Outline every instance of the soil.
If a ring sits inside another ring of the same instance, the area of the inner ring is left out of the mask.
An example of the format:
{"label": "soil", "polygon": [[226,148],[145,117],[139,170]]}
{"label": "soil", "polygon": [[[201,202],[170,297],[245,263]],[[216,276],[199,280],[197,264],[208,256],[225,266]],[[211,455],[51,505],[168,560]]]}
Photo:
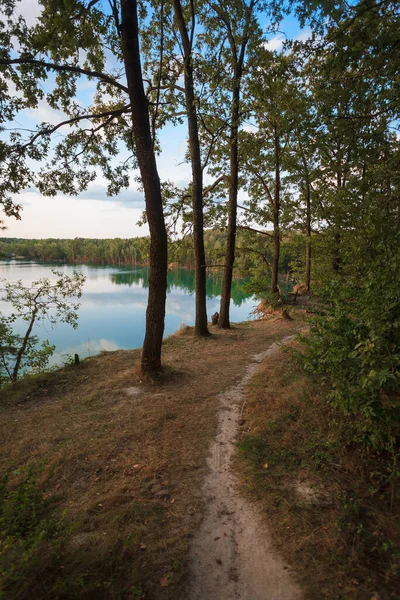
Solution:
{"label": "soil", "polygon": [[201,527],[194,536],[191,547],[191,570],[190,585],[185,597],[191,600],[267,600],[294,600],[303,597],[300,589],[294,579],[287,564],[272,550],[269,532],[254,507],[240,495],[237,481],[231,469],[231,462],[239,429],[245,422],[242,416],[244,406],[245,388],[257,371],[263,361],[278,351],[282,344],[288,343],[295,336],[286,336],[278,343],[274,343],[266,350],[252,356],[244,375],[239,382],[219,396],[219,407],[217,436],[212,443],[208,461],[209,471],[202,490],[208,504]]}
{"label": "soil", "polygon": [[[283,561],[271,550],[268,533],[250,504],[239,496],[230,463],[238,431],[249,427],[244,418],[244,389],[265,358],[275,353],[279,346],[273,343],[295,333],[305,322],[295,314],[295,320],[287,321],[276,315],[267,320],[239,324],[226,331],[211,326],[212,335],[207,338],[194,337],[192,328],[184,328],[164,342],[163,355],[165,370],[161,381],[141,381],[138,369],[140,350],[111,352],[82,361],[79,366],[71,366],[36,378],[23,380],[5,390],[0,403],[0,476],[11,473],[10,486],[17,486],[21,477],[32,472],[38,488],[43,491],[43,514],[49,521],[65,514],[66,531],[62,531],[62,557],[51,555],[53,540],[43,539],[40,568],[30,560],[12,563],[13,584],[9,583],[6,596],[10,600],[35,597],[44,600],[59,598],[57,590],[68,589],[68,598],[148,598],[154,600],[225,600],[247,600],[300,598],[300,593]],[[53,569],[62,559],[62,570]],[[211,454],[206,465],[211,442]]]}

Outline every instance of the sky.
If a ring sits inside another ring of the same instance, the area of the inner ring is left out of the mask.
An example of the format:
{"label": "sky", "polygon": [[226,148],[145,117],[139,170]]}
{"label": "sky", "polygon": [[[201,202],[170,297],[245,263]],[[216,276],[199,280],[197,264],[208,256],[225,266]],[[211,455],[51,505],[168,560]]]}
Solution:
{"label": "sky", "polygon": [[[81,237],[94,238],[133,237],[147,235],[149,230],[146,225],[139,227],[137,223],[144,209],[144,199],[135,182],[133,172],[130,188],[121,192],[117,197],[109,198],[106,193],[106,181],[100,174],[87,190],[75,198],[60,194],[55,197],[44,197],[35,189],[26,190],[18,195],[15,199],[23,208],[20,221],[10,218],[4,218],[7,229],[0,232],[0,237],[39,238],[68,238]],[[162,152],[156,159],[161,180],[170,180],[182,187],[188,184],[191,178],[190,165],[183,161],[186,147],[187,127],[186,124],[178,126],[168,125],[159,133]],[[286,38],[300,38],[309,36],[308,30],[301,31],[295,18],[289,16],[281,24],[278,33],[268,35],[267,47],[272,50],[280,50]],[[42,101],[36,110],[25,111],[18,116],[18,124],[31,127],[43,122],[55,124],[62,119],[62,113],[50,108]],[[21,0],[19,11],[31,26],[41,12],[37,0]],[[86,105],[95,91],[94,83],[83,79],[78,94],[78,99]],[[205,184],[211,183],[212,179],[206,175]]]}

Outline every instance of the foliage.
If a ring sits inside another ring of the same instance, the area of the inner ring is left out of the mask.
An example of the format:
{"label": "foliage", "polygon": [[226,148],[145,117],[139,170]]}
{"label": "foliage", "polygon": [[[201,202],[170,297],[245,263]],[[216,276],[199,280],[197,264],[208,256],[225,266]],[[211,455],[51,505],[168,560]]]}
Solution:
{"label": "foliage", "polygon": [[49,501],[44,499],[44,493],[39,486],[35,472],[28,468],[21,468],[3,477],[0,483],[0,570],[1,574],[0,599],[23,597],[38,597],[50,587],[54,594],[57,585],[59,556],[66,539],[67,531],[63,518],[58,519],[49,515]]}
{"label": "foliage", "polygon": [[400,421],[399,385],[400,381],[400,301],[398,291],[398,283],[400,275],[400,257],[397,252],[386,264],[374,264],[361,280],[344,283],[334,279],[326,288],[323,296],[329,307],[327,314],[313,322],[310,338],[305,340],[307,347],[305,366],[307,370],[328,377],[332,385],[331,399],[348,414],[356,417],[358,433],[365,437],[373,446],[378,447],[388,442],[393,426]]}
{"label": "foliage", "polygon": [[[394,326],[396,309],[380,309],[381,295],[375,283],[379,280],[387,307],[395,304],[395,289],[390,273],[396,273],[396,228],[399,222],[399,156],[398,37],[400,10],[396,0],[345,3],[290,1],[219,0],[207,3],[179,2],[190,33],[186,50],[179,44],[173,1],[139,3],[139,23],[144,75],[153,149],[163,150],[156,133],[167,123],[181,124],[187,110],[182,82],[189,66],[193,85],[190,109],[201,139],[201,175],[215,180],[202,190],[206,226],[213,229],[205,232],[206,265],[212,269],[229,268],[235,251],[227,261],[222,250],[227,223],[236,223],[236,212],[227,219],[227,207],[237,195],[236,176],[245,195],[239,206],[239,232],[236,236],[236,272],[252,276],[252,290],[265,297],[272,271],[272,292],[277,293],[277,269],[305,282],[312,291],[327,287],[323,299],[331,305],[329,316],[315,325],[314,358],[334,379],[336,399],[365,419],[381,419],[390,412],[386,405],[398,382],[393,357],[398,355],[386,337]],[[43,194],[76,194],[87,188],[100,171],[108,183],[110,196],[129,186],[137,161],[131,133],[132,106],[125,79],[120,20],[124,4],[117,0],[109,3],[43,0],[37,24],[31,28],[17,12],[18,1],[7,0],[0,37],[0,84],[1,120],[13,124],[2,132],[0,151],[0,199],[7,214],[19,214],[19,207],[13,204],[17,192],[34,183]],[[31,258],[118,264],[148,264],[150,253],[148,239],[141,240],[54,240],[12,243],[14,253]],[[164,211],[173,234],[181,227],[186,237],[170,242],[170,263],[193,267],[193,213],[189,200],[197,182],[191,181],[184,190],[169,182],[163,182]],[[309,39],[287,42],[283,52],[271,52],[263,36],[273,30],[291,6],[302,24],[311,26]],[[64,122],[37,124],[34,131],[18,128],[16,121],[23,110],[37,108],[40,102],[63,113]],[[9,347],[16,345],[5,322],[2,331]],[[78,95],[80,84],[92,86],[94,94]],[[10,248],[7,241],[0,245],[0,252],[6,256]],[[61,126],[66,135],[57,138]]]}
{"label": "foliage", "polygon": [[343,411],[326,404],[327,387],[319,377],[310,377],[304,372],[298,351],[283,351],[268,360],[247,389],[245,417],[247,425],[239,440],[236,460],[243,489],[258,500],[279,549],[298,574],[306,597],[314,600],[346,598],[396,598],[399,583],[400,525],[397,517],[400,505],[400,474],[398,459],[389,447],[382,452],[366,451],[365,444],[355,443],[348,418],[343,418]]}
{"label": "foliage", "polygon": [[[0,315],[0,382],[9,379],[15,381],[18,377],[21,369],[29,369],[33,371],[43,370],[55,348],[45,340],[38,349],[38,337],[32,334],[34,325],[46,321],[54,326],[58,322],[64,322],[76,329],[78,317],[79,299],[82,294],[82,287],[85,279],[83,275],[75,272],[71,277],[62,272],[53,270],[54,279],[43,278],[34,282],[28,287],[24,286],[21,280],[13,283],[2,279],[4,296],[2,300],[10,304],[12,311],[10,315]],[[27,329],[23,335],[16,334],[12,328],[14,323],[20,325],[22,321],[26,323]]]}
{"label": "foliage", "polygon": [[3,238],[0,242],[0,256],[7,258],[22,258],[30,260],[67,262],[84,264],[89,263],[95,264],[144,265],[149,263],[150,237],[139,237],[141,238],[125,239],[118,238],[112,239],[86,239],[82,238],[68,239],[25,239]]}

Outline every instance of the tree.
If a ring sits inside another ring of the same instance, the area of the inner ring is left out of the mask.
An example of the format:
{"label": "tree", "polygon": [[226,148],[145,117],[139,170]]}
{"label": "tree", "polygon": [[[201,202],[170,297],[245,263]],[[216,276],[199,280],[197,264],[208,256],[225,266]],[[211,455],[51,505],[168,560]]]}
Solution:
{"label": "tree", "polygon": [[[20,207],[13,202],[10,192],[15,193],[33,184],[45,195],[54,195],[59,191],[75,195],[85,189],[96,176],[96,168],[100,168],[109,182],[109,195],[116,195],[121,188],[129,186],[129,172],[138,164],[145,197],[147,217],[151,235],[149,296],[146,317],[146,331],[141,361],[142,372],[149,373],[161,370],[161,348],[164,329],[167,265],[167,237],[164,220],[161,190],[156,164],[149,112],[150,105],[145,93],[141,65],[138,5],[136,0],[112,0],[108,7],[96,1],[73,0],[66,4],[51,0],[44,0],[37,24],[29,28],[23,19],[16,15],[16,0],[7,0],[4,9],[3,26],[0,33],[1,100],[3,106],[2,121],[12,121],[22,108],[36,108],[39,101],[46,101],[49,107],[62,110],[67,117],[55,125],[43,123],[26,137],[17,129],[11,132],[7,141],[0,144],[0,200],[7,214],[19,216]],[[82,107],[76,95],[78,82],[83,79],[97,82],[93,105]],[[110,51],[127,78],[123,83],[120,69],[107,72],[107,59]],[[114,162],[122,140],[131,154],[118,165]],[[67,126],[68,132],[62,141],[52,145],[52,134]],[[10,51],[12,38],[18,39],[18,54]],[[10,90],[11,81],[20,92],[15,96]],[[32,165],[36,160],[41,166],[37,173]]]}
{"label": "tree", "polygon": [[[38,349],[38,337],[32,334],[34,326],[45,320],[54,325],[58,322],[64,322],[70,324],[73,328],[77,328],[79,302],[85,278],[82,274],[76,273],[71,277],[61,272],[53,270],[55,280],[44,278],[33,282],[30,287],[25,287],[21,281],[13,282],[2,280],[4,296],[2,300],[10,304],[13,312],[8,316],[0,315],[0,382],[7,378],[14,382],[18,379],[21,369],[25,367],[34,371],[43,369],[46,365],[55,348],[45,340]],[[27,329],[22,336],[13,332],[12,325],[18,321],[27,323]]]}
{"label": "tree", "polygon": [[181,49],[184,66],[184,86],[189,135],[189,147],[192,169],[192,191],[193,227],[193,236],[195,260],[196,292],[196,303],[195,334],[200,335],[209,335],[207,324],[206,299],[206,263],[204,245],[203,200],[203,172],[198,127],[193,66],[193,48],[196,16],[193,2],[191,2],[189,11],[190,35],[180,0],[172,0],[175,17],[181,40]]}
{"label": "tree", "polygon": [[250,40],[256,45],[260,41],[259,30],[259,25],[256,18],[256,9],[260,9],[258,0],[235,0],[231,2],[219,1],[209,3],[210,14],[206,18],[206,22],[214,37],[213,45],[219,47],[218,53],[223,56],[224,62],[223,68],[229,73],[224,82],[230,93],[230,100],[227,104],[228,108],[228,115],[224,125],[228,124],[228,132],[227,141],[223,136],[221,140],[228,145],[229,160],[228,177],[227,175],[229,195],[227,210],[227,228],[221,299],[218,326],[224,328],[230,328],[229,313],[236,241],[237,219],[237,203],[239,184],[239,151],[238,132],[242,120],[241,99],[242,80],[245,68],[248,48]]}
{"label": "tree", "polygon": [[273,226],[272,233],[265,233],[272,238],[274,248],[271,269],[271,294],[278,293],[278,284],[280,249],[283,221],[286,226],[294,220],[291,209],[292,199],[292,192],[285,183],[284,171],[288,166],[288,156],[294,124],[294,115],[292,100],[294,91],[291,82],[291,66],[289,57],[275,55],[266,50],[260,50],[261,59],[249,87],[253,112],[255,116],[257,131],[242,131],[241,136],[242,161],[246,168],[247,176],[244,184],[250,195],[248,219],[253,220],[265,227],[272,222]]}

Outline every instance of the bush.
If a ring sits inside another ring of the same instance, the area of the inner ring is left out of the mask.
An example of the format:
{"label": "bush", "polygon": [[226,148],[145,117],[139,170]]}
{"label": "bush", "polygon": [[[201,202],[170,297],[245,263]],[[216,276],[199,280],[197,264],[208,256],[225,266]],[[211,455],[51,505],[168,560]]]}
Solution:
{"label": "bush", "polygon": [[399,394],[400,390],[400,295],[398,289],[399,262],[394,259],[384,269],[370,270],[362,281],[344,285],[338,280],[332,281],[325,290],[324,298],[329,308],[326,315],[313,321],[309,338],[305,340],[307,348],[304,359],[305,368],[311,372],[327,375],[332,386],[331,399],[348,414],[356,418],[359,432],[375,447],[385,445],[392,434],[393,427],[400,422]]}
{"label": "bush", "polygon": [[0,600],[10,600],[14,598],[41,598],[51,589],[55,592],[61,583],[59,576],[59,556],[66,539],[67,532],[63,519],[57,519],[53,516],[49,516],[49,501],[45,501],[33,471],[29,469],[20,469],[11,474],[14,482],[10,483],[10,474],[4,477],[0,483]]}

